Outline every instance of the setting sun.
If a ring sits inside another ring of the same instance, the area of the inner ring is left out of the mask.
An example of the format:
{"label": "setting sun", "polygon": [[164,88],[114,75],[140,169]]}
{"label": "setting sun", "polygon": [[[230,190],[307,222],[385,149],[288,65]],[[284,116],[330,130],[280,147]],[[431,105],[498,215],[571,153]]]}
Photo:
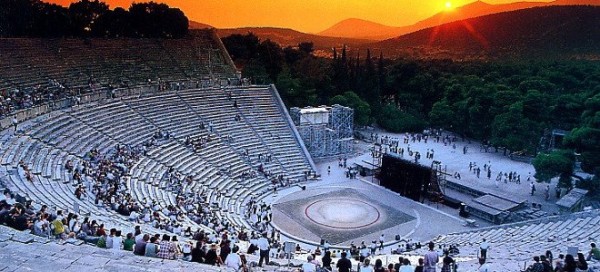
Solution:
{"label": "setting sun", "polygon": [[451,2],[446,2],[445,4],[445,8],[448,9],[452,9],[453,7]]}

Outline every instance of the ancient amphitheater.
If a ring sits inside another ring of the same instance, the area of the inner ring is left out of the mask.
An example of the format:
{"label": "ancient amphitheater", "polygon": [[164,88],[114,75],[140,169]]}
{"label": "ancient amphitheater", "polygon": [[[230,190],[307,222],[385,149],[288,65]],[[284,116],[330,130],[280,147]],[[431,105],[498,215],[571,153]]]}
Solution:
{"label": "ancient amphitheater", "polygon": [[[3,217],[20,201],[33,216],[44,204],[48,213],[55,217],[57,211],[79,215],[77,226],[82,227],[84,218],[127,233],[139,225],[142,233],[179,235],[182,241],[193,240],[195,232],[202,232],[210,243],[219,241],[225,232],[244,248],[249,244],[242,236],[267,232],[279,241],[291,241],[313,251],[323,237],[332,242],[335,257],[352,242],[376,240],[381,232],[386,232],[385,248],[376,257],[388,263],[396,262],[399,255],[391,252],[397,245],[420,244],[432,239],[441,248],[457,245],[461,250],[455,255],[460,271],[474,271],[480,242],[485,238],[491,246],[490,264],[494,271],[520,271],[532,258],[545,252],[566,253],[568,246],[587,251],[591,242],[600,240],[600,213],[596,210],[477,229],[466,228],[463,221],[422,204],[403,199],[382,188],[360,181],[331,182],[315,164],[304,146],[274,85],[252,86],[237,77],[234,65],[220,40],[213,31],[202,30],[183,40],[127,39],[0,39],[1,142],[0,155],[0,187],[11,195]],[[53,235],[39,235],[39,230],[21,230],[0,225],[0,271],[44,271],[52,269],[71,271],[218,271],[220,267],[186,261],[137,256],[130,252],[98,248],[94,243],[98,237],[56,239]],[[286,271],[293,270],[286,259],[272,259],[264,268],[249,267],[253,272],[261,269]],[[414,247],[401,254],[414,263],[426,250]],[[305,260],[306,252],[295,255],[292,265]],[[259,262],[258,254],[246,254],[250,263]],[[3,219],[3,224],[19,226],[19,222]],[[402,233],[402,239],[395,239],[393,233]],[[270,251],[274,257],[280,252],[275,248]]]}

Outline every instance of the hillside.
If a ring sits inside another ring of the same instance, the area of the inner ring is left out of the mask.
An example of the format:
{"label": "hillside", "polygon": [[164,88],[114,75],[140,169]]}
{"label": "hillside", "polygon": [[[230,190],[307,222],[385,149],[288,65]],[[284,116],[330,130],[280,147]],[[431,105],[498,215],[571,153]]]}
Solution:
{"label": "hillside", "polygon": [[600,6],[549,6],[513,11],[474,18],[442,25],[373,44],[371,48],[384,50],[389,55],[421,54],[430,57],[440,56],[445,57],[486,56],[517,56],[534,55],[572,57],[587,57],[600,54]]}
{"label": "hillside", "polygon": [[225,37],[234,34],[240,34],[244,35],[251,32],[263,40],[269,39],[283,46],[295,46],[302,42],[312,41],[314,44],[315,49],[329,49],[333,47],[340,47],[344,44],[353,47],[373,42],[375,40],[359,39],[345,38],[327,37],[310,34],[305,33],[290,29],[267,27],[248,27],[246,28],[218,29],[217,32],[220,37]]}
{"label": "hillside", "polygon": [[189,21],[188,28],[191,29],[207,29],[214,28],[213,26],[206,24],[194,21]]}
{"label": "hillside", "polygon": [[316,34],[326,36],[352,38],[365,38],[381,40],[392,38],[427,28],[456,21],[504,12],[543,6],[566,5],[600,5],[600,1],[596,0],[558,0],[551,2],[519,2],[503,4],[490,4],[482,1],[478,1],[450,10],[440,12],[428,18],[408,26],[394,27],[363,20],[355,19],[349,19],[342,21],[327,29]]}
{"label": "hillside", "polygon": [[374,40],[380,40],[386,38],[398,36],[401,34],[398,27],[389,26],[361,19],[351,18],[352,19],[347,19],[340,22],[323,31],[318,33],[319,36],[337,37],[369,39]]}

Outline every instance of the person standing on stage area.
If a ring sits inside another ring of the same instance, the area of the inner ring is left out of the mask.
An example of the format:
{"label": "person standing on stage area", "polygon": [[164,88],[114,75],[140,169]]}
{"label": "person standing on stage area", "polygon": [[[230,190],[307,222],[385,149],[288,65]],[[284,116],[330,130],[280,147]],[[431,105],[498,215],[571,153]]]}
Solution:
{"label": "person standing on stage area", "polygon": [[480,245],[480,258],[487,259],[487,252],[489,248],[490,245],[489,244],[486,240],[485,237],[482,241],[482,243]]}

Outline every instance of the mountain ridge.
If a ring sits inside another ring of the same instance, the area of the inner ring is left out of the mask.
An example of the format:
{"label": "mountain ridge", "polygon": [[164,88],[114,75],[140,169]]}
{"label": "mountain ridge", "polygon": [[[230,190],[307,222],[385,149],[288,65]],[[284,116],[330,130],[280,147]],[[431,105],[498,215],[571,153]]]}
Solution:
{"label": "mountain ridge", "polygon": [[492,14],[444,24],[368,45],[371,49],[378,49],[386,51],[388,55],[401,56],[421,54],[427,57],[463,57],[468,55],[473,56],[497,57],[514,56],[530,56],[534,55],[572,57],[593,56],[600,56],[600,6],[546,6]]}
{"label": "mountain ridge", "polygon": [[277,43],[283,46],[296,46],[302,42],[313,42],[315,49],[326,49],[330,50],[333,47],[341,47],[342,45],[357,46],[374,42],[374,40],[347,38],[329,37],[306,33],[301,32],[288,28],[264,27],[245,27],[239,28],[216,29],[217,33],[220,37],[224,37],[235,34],[239,34],[246,35],[244,34],[252,33],[257,36],[262,40],[268,39]]}
{"label": "mountain ridge", "polygon": [[[477,1],[461,6],[449,11],[444,11],[437,13],[432,16],[411,25],[395,27],[360,19],[360,21],[353,21],[343,20],[328,28],[315,34],[325,36],[351,38],[366,38],[370,39],[383,40],[396,37],[423,29],[446,23],[492,14],[535,7],[547,6],[582,5],[600,5],[600,1],[588,0],[556,0],[552,2],[529,2],[525,1],[503,4],[490,4],[483,1]],[[377,25],[381,25],[380,29],[372,29]],[[376,33],[374,36],[368,33]],[[368,31],[363,31],[363,29],[368,29]]]}

